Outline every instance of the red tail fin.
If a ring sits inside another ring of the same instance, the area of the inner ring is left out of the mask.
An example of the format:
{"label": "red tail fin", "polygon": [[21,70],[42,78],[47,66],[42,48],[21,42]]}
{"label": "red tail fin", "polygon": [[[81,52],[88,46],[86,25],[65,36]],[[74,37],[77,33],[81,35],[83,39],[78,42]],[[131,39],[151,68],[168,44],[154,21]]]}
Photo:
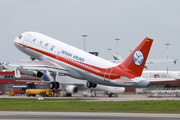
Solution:
{"label": "red tail fin", "polygon": [[142,72],[148,56],[153,40],[154,39],[147,38],[149,37],[145,37],[141,42],[128,56],[118,67],[124,67],[129,70],[133,73],[138,77],[141,76]]}

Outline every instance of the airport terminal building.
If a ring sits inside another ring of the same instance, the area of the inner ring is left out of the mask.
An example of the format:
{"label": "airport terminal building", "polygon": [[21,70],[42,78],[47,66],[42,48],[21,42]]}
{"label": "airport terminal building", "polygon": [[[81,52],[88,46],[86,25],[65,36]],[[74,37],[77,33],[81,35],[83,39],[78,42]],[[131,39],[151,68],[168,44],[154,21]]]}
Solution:
{"label": "airport terminal building", "polygon": [[30,77],[25,75],[21,73],[21,78],[15,78],[15,73],[14,71],[2,72],[1,70],[0,75],[0,91],[5,93],[6,91],[6,94],[9,90],[10,89],[14,86],[26,86],[26,82],[20,82],[16,80],[18,80],[37,81],[42,81],[39,79],[34,77]]}

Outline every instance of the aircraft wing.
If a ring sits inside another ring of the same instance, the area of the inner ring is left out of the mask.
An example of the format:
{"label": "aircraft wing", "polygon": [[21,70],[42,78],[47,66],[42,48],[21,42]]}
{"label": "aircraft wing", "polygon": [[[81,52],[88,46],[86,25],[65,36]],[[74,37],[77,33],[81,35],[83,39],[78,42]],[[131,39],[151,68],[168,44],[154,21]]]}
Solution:
{"label": "aircraft wing", "polygon": [[26,61],[15,63],[6,63],[6,65],[17,67],[19,67],[23,69],[28,69],[44,71],[60,72],[64,74],[69,74],[69,71],[63,67],[58,64],[57,64],[54,62],[46,60],[42,61],[27,61],[26,59]]}
{"label": "aircraft wing", "polygon": [[15,80],[16,82],[20,82],[33,83],[50,83],[50,81],[40,81],[28,80]]}

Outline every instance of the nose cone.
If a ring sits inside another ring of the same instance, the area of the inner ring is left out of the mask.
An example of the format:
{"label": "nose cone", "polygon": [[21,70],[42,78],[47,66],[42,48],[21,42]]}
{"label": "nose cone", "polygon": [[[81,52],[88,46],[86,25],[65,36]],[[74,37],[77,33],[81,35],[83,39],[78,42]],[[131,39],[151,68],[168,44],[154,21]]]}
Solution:
{"label": "nose cone", "polygon": [[17,43],[22,43],[23,39],[22,41],[22,37],[24,36],[20,35],[14,39],[14,44]]}
{"label": "nose cone", "polygon": [[17,48],[18,44],[18,38],[17,36],[14,40],[14,44]]}

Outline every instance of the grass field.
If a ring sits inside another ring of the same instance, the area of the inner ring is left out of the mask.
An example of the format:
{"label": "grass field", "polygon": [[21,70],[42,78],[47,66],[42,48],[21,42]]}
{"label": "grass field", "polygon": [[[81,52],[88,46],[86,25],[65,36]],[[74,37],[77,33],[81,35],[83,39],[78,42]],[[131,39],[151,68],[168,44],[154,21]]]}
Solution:
{"label": "grass field", "polygon": [[53,111],[60,112],[114,112],[118,113],[119,112],[138,113],[175,113],[179,114],[180,112],[180,101],[168,101],[170,100],[162,101],[130,101],[122,102],[124,101],[118,102],[111,102],[113,101],[105,102],[98,102],[92,101],[94,102],[80,101],[85,99],[83,99],[78,98],[74,99],[43,99],[45,100],[32,99],[10,98],[1,98],[0,101],[0,111],[50,111],[55,112]]}

